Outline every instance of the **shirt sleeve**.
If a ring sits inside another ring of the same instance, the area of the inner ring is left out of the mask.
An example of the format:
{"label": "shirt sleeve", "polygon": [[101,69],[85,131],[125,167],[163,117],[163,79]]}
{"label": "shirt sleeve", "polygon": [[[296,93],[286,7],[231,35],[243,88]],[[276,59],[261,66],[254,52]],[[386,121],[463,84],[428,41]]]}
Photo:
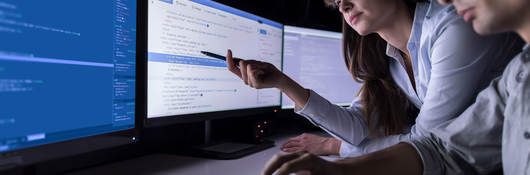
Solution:
{"label": "shirt sleeve", "polygon": [[378,139],[373,139],[367,138],[364,140],[358,145],[352,145],[345,143],[341,143],[339,154],[340,157],[357,157],[362,155],[380,150],[396,144],[402,141],[411,139],[410,138],[411,134],[409,133],[410,134],[395,135],[377,138]]}
{"label": "shirt sleeve", "polygon": [[342,142],[340,146],[339,155],[341,157],[357,157],[363,155],[361,150],[360,147],[349,144],[345,142]]}
{"label": "shirt sleeve", "polygon": [[353,145],[357,145],[363,141],[369,135],[367,126],[363,116],[358,97],[353,101],[352,106],[346,108],[330,103],[329,101],[322,97],[312,90],[311,89],[308,101],[303,109],[295,107],[295,112],[298,114],[303,116],[316,126],[320,127],[331,135],[339,139],[343,142]]}
{"label": "shirt sleeve", "polygon": [[424,174],[428,175],[446,174],[450,175],[457,174],[489,174],[502,168],[501,150],[502,140],[502,133],[504,118],[505,101],[508,95],[506,88],[506,75],[509,74],[505,72],[504,76],[495,80],[484,90],[479,95],[476,101],[457,118],[447,122],[434,129],[428,137],[418,138],[405,141],[414,146],[418,152],[422,160],[424,169]]}

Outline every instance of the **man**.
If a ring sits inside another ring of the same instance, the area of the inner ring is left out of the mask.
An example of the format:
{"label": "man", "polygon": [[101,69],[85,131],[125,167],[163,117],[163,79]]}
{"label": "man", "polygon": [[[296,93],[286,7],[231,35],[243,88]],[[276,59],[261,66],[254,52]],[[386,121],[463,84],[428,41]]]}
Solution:
{"label": "man", "polygon": [[[521,54],[513,59],[501,77],[497,78],[485,89],[478,96],[475,103],[471,106],[457,118],[442,125],[434,130],[430,137],[398,144],[392,147],[360,157],[330,162],[323,160],[316,156],[303,152],[276,156],[271,159],[263,170],[263,174],[271,174],[277,169],[279,175],[302,171],[309,171],[313,174],[449,174],[487,174],[501,170],[506,174],[530,174],[530,49],[527,43]],[[476,32],[482,34],[515,31],[528,43],[530,42],[530,0],[438,0],[442,3],[452,3],[465,20],[472,23]]]}

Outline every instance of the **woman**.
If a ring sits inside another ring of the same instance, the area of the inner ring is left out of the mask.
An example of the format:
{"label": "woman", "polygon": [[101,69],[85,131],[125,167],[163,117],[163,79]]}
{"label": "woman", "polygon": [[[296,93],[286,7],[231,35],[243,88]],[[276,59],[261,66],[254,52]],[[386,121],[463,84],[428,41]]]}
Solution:
{"label": "woman", "polygon": [[[343,15],[343,49],[346,66],[356,80],[363,82],[363,86],[350,108],[343,108],[332,104],[314,92],[302,87],[270,64],[252,60],[242,60],[237,68],[232,62],[232,52],[228,52],[228,69],[239,77],[248,85],[255,88],[278,88],[295,102],[295,111],[338,139],[323,139],[316,136],[307,137],[311,144],[304,142],[303,136],[289,140],[283,147],[288,152],[306,150],[318,155],[337,154],[344,156],[357,156],[385,148],[404,140],[429,134],[429,129],[454,118],[472,103],[477,93],[502,72],[506,64],[516,53],[515,48],[521,48],[522,44],[514,35],[500,35],[488,37],[480,37],[474,33],[472,27],[456,14],[454,8],[441,5],[434,1],[406,0],[338,0],[327,4],[334,4]],[[414,108],[420,109],[419,114],[414,114]]]}

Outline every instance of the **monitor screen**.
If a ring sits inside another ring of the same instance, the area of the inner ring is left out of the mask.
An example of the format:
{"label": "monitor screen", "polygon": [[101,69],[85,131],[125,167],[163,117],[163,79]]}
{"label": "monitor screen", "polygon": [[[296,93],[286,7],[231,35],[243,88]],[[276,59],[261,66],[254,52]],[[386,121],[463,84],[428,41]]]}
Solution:
{"label": "monitor screen", "polygon": [[257,90],[246,86],[241,79],[227,70],[226,63],[222,60],[203,55],[200,51],[206,51],[221,55],[226,55],[227,49],[231,49],[235,57],[265,61],[274,65],[280,70],[282,59],[282,24],[260,17],[208,0],[154,0],[149,2],[148,9],[148,58],[147,113],[148,119],[169,116],[246,109],[280,106],[281,93],[276,89],[263,89]]}
{"label": "monitor screen", "polygon": [[[350,105],[361,85],[354,81],[345,64],[342,55],[342,33],[289,26],[284,26],[284,39],[283,72],[297,82],[306,88],[312,89],[320,95],[327,99],[332,103],[339,105]],[[295,107],[293,102],[284,93],[282,96],[282,108],[287,109]]]}
{"label": "monitor screen", "polygon": [[136,0],[73,1],[0,0],[0,142],[0,152],[3,152],[119,131],[128,130],[135,127],[135,77],[136,47]]}

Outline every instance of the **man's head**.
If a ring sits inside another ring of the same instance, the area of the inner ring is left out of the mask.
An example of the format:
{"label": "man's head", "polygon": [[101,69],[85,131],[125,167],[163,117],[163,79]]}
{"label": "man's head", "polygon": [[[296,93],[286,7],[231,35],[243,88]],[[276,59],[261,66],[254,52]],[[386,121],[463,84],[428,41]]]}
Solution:
{"label": "man's head", "polygon": [[466,21],[474,23],[472,24],[476,32],[480,34],[486,34],[503,32],[516,30],[522,27],[526,21],[530,20],[530,10],[528,9],[530,6],[530,0],[437,0],[442,4],[453,4],[457,10],[459,15],[463,16]]}

